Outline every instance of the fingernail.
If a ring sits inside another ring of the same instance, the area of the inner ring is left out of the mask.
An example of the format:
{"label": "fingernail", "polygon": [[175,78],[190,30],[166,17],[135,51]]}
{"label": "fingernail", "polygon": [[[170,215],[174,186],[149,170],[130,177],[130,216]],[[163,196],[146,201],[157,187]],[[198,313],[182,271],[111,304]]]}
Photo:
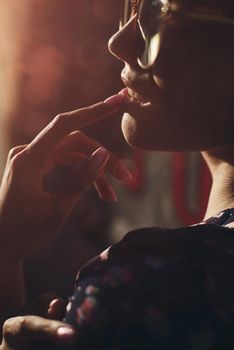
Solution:
{"label": "fingernail", "polygon": [[54,299],[50,302],[49,306],[49,310],[50,309],[57,303],[59,299],[57,298],[55,299]]}
{"label": "fingernail", "polygon": [[89,161],[93,169],[93,170],[97,171],[103,168],[106,163],[108,160],[110,155],[108,151],[105,148],[101,147],[100,147],[90,156]]}
{"label": "fingernail", "polygon": [[75,333],[74,329],[73,329],[69,327],[59,327],[57,330],[57,335],[62,338],[67,338],[72,337],[76,334]]}
{"label": "fingernail", "polygon": [[133,174],[127,169],[125,165],[120,162],[119,162],[114,166],[113,173],[113,174],[117,180],[118,180],[125,183],[131,182],[133,179]]}
{"label": "fingernail", "polygon": [[118,107],[121,107],[125,101],[125,97],[121,94],[120,93],[116,94],[106,99],[104,102],[106,104]]}

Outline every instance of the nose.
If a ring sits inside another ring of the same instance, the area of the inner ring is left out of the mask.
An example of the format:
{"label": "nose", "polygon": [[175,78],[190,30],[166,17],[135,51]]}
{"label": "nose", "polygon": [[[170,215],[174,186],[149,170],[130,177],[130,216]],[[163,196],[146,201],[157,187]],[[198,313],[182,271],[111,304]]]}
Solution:
{"label": "nose", "polygon": [[108,45],[109,50],[116,58],[129,64],[137,65],[137,59],[141,54],[144,48],[144,42],[138,25],[137,24],[137,19],[136,15],[135,15],[116,33],[110,38]]}

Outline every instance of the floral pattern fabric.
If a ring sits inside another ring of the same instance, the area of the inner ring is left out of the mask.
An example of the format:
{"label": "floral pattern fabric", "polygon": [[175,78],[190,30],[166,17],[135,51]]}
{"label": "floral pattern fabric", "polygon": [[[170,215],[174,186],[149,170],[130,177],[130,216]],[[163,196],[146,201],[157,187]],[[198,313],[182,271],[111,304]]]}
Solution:
{"label": "floral pattern fabric", "polygon": [[234,211],[230,209],[207,221],[194,226],[175,229],[150,228],[140,229],[129,233],[118,243],[112,246],[81,269],[77,277],[75,293],[68,306],[66,321],[74,325],[78,329],[77,349],[138,350],[136,349],[153,350],[177,349],[184,350],[213,350],[232,349],[234,345],[234,230],[225,227],[233,218]]}

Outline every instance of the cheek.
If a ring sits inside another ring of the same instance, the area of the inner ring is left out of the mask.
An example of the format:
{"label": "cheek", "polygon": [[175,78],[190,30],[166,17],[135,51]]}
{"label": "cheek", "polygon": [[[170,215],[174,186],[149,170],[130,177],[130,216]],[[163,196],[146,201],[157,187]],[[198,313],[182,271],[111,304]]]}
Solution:
{"label": "cheek", "polygon": [[[187,122],[195,117],[198,123],[199,121],[199,115],[203,115],[205,110],[207,114],[209,110],[212,113],[212,103],[214,103],[214,95],[212,91],[214,88],[214,82],[212,81],[214,76],[213,72],[209,70],[206,65],[202,65],[198,63],[194,62],[184,66],[183,70],[180,70],[180,74],[174,78],[168,90],[168,103],[170,106],[171,110],[174,110],[175,114],[179,115],[183,122]],[[205,120],[202,121],[205,123]],[[212,76],[212,80],[210,79]]]}
{"label": "cheek", "polygon": [[222,146],[227,142],[226,130],[233,130],[234,101],[233,92],[233,79],[232,74],[229,68],[221,69],[221,65],[217,70],[217,62],[213,66],[207,63],[202,65],[198,62],[189,62],[179,74],[166,82],[166,89],[164,97],[159,99],[157,91],[153,93],[156,98],[152,98],[153,109],[148,113],[139,113],[135,111],[131,111],[131,115],[125,114],[122,120],[122,130],[126,140],[133,147],[142,149],[155,150],[193,151]]}
{"label": "cheek", "polygon": [[188,113],[188,119],[190,114],[195,116],[199,119],[205,116],[203,120],[204,125],[208,122],[216,120],[222,113],[224,118],[228,114],[234,110],[233,77],[232,71],[226,67],[229,67],[226,65],[222,65],[218,64],[194,64],[187,67],[174,86],[173,91],[171,94],[173,102],[178,110],[178,112]]}
{"label": "cheek", "polygon": [[230,66],[230,60],[229,62],[223,61],[225,62],[220,61],[213,70],[207,80],[209,81],[209,87],[211,96],[217,101],[224,101],[229,104],[231,102],[233,102],[234,90],[234,75],[233,66],[232,68],[233,62]]}

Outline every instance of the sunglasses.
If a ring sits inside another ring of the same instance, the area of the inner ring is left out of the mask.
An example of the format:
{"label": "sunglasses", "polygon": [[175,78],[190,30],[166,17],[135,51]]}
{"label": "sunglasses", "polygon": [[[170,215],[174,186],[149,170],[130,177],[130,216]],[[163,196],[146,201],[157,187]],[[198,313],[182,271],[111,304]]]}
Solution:
{"label": "sunglasses", "polygon": [[234,25],[234,19],[226,17],[218,11],[204,7],[195,8],[191,11],[187,10],[182,10],[178,5],[178,1],[174,0],[122,0],[122,6],[120,20],[120,29],[136,14],[136,20],[141,34],[144,41],[144,49],[142,53],[138,58],[138,64],[144,69],[150,68],[154,63],[159,52],[160,44],[160,29],[162,21],[168,14],[172,14],[189,19],[201,21],[217,23],[229,25]]}

